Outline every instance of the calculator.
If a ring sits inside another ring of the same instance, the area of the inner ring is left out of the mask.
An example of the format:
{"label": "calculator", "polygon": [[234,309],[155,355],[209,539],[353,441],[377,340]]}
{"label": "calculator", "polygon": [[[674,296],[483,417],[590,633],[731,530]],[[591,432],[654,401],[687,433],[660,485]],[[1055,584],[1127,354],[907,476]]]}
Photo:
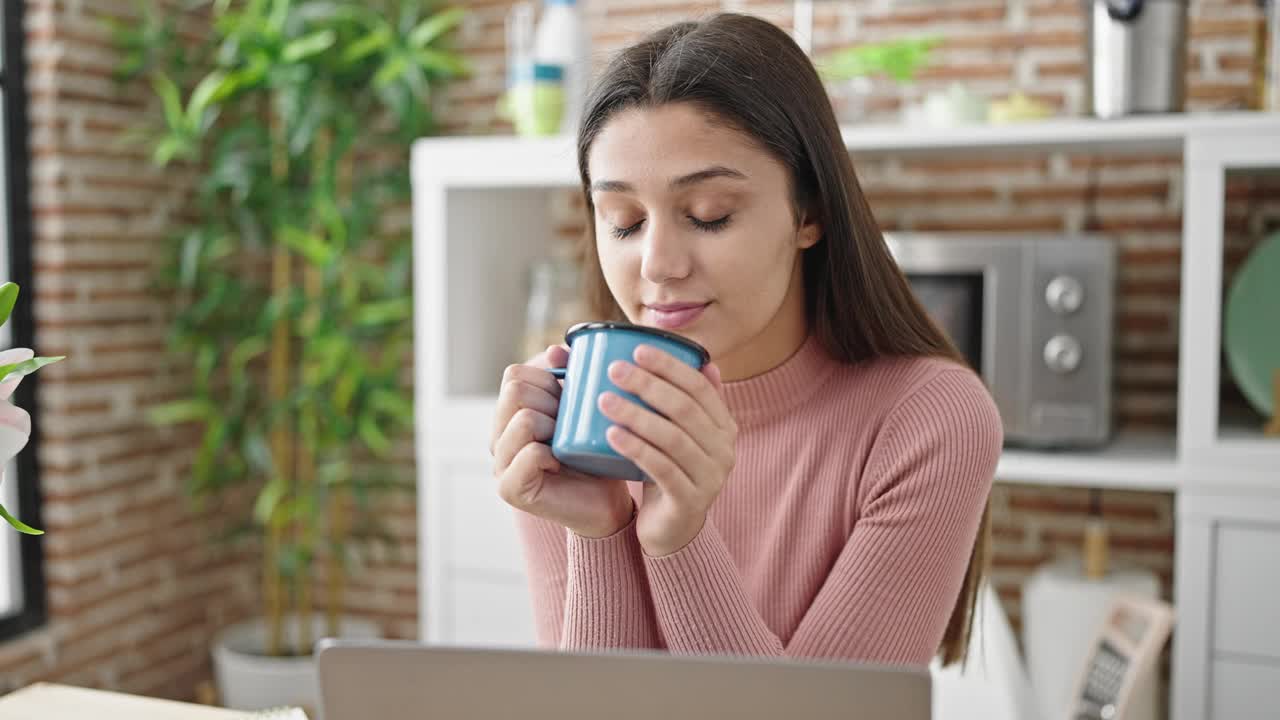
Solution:
{"label": "calculator", "polygon": [[1155,662],[1172,628],[1174,615],[1172,607],[1166,603],[1130,594],[1118,594],[1112,601],[1081,671],[1068,716],[1069,720],[1124,720],[1128,701],[1138,677]]}

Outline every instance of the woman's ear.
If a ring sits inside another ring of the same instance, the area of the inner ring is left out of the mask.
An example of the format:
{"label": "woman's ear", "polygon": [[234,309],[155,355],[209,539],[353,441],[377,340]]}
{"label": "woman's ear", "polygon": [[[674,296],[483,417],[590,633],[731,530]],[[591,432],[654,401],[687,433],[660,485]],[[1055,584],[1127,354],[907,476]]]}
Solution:
{"label": "woman's ear", "polygon": [[798,249],[807,249],[814,246],[821,240],[823,229],[820,223],[815,220],[810,220],[805,217],[801,218],[801,222],[797,230],[796,240]]}

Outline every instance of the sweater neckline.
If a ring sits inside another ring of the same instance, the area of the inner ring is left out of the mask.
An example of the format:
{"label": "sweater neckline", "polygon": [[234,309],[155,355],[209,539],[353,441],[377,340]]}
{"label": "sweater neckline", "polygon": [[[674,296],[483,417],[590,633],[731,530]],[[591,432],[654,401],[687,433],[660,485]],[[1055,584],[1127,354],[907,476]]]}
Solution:
{"label": "sweater neckline", "polygon": [[724,397],[728,408],[736,421],[741,425],[752,424],[781,414],[805,401],[825,383],[831,372],[840,364],[829,355],[816,336],[811,333],[795,352],[779,365],[758,375],[742,380],[724,383]]}

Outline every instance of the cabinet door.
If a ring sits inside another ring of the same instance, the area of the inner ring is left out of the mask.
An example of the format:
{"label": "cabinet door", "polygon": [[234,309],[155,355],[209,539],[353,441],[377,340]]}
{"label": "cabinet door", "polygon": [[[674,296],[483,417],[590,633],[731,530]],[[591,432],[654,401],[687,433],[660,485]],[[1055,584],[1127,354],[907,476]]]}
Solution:
{"label": "cabinet door", "polygon": [[496,645],[524,645],[532,642],[532,621],[523,556],[515,528],[513,511],[496,495],[487,456],[480,459],[447,458],[426,463],[422,469],[426,491],[420,502],[424,544],[421,570],[422,636],[427,642]]}
{"label": "cabinet door", "polygon": [[1280,706],[1280,664],[1250,663],[1219,659],[1214,661],[1212,668],[1211,713],[1209,717],[1215,720],[1275,720]]}
{"label": "cabinet door", "polygon": [[1217,533],[1215,554],[1216,580],[1214,587],[1214,649],[1221,652],[1236,653],[1273,658],[1280,663],[1280,525],[1222,523]]}
{"label": "cabinet door", "polygon": [[497,571],[523,575],[525,571],[522,552],[517,536],[513,509],[498,497],[489,464],[485,462],[445,462],[440,465],[442,472],[437,481],[441,483],[441,495],[445,505],[441,520],[447,528],[447,561],[449,568],[484,571]]}
{"label": "cabinet door", "polygon": [[531,647],[535,645],[532,611],[527,586],[522,578],[486,577],[459,572],[453,574],[449,613],[452,617],[452,636],[447,640],[455,645],[502,647]]}

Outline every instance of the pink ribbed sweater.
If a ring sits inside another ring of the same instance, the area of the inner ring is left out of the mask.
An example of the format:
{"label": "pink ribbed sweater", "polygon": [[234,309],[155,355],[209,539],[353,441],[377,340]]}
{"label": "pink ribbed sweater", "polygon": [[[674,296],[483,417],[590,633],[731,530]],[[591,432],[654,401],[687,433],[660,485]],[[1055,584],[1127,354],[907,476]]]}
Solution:
{"label": "pink ribbed sweater", "polygon": [[678,553],[654,558],[643,553],[633,524],[605,539],[586,539],[546,521],[516,512],[529,572],[539,644],[564,649],[664,648],[674,653],[818,657],[925,666],[936,653],[960,587],[1001,448],[1002,430],[997,410],[980,380],[969,370],[937,358],[887,358],[854,366],[837,362],[811,337],[788,361],[758,377],[725,384],[725,399],[739,426],[736,464],[699,535]]}

